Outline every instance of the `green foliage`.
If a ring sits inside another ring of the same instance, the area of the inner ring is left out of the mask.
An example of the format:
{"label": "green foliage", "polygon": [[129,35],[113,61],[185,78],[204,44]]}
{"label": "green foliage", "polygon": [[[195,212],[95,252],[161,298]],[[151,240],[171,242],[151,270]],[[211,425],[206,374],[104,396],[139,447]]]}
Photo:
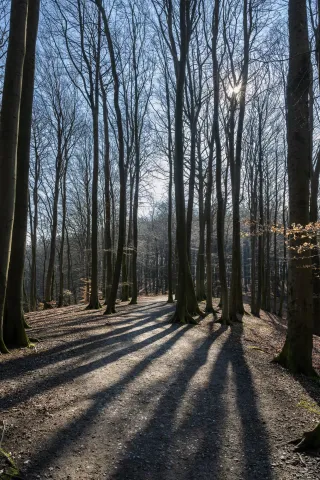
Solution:
{"label": "green foliage", "polygon": [[[0,467],[0,480],[11,480],[15,478],[20,478],[19,473],[19,471],[12,458],[11,455],[6,452],[1,448],[0,449],[0,462],[1,460]],[[2,465],[4,461],[4,465],[2,467]]]}
{"label": "green foliage", "polygon": [[320,407],[316,404],[318,403],[308,401],[306,400],[301,400],[300,402],[299,400],[298,406],[307,410],[311,413],[313,413],[319,415],[320,415]]}

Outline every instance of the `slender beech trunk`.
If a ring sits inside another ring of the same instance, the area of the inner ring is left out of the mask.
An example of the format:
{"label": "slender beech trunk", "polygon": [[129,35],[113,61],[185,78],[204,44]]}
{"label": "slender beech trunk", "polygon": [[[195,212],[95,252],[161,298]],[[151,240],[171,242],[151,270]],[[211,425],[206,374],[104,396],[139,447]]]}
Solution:
{"label": "slender beech trunk", "polygon": [[101,16],[99,13],[98,22],[97,58],[95,60],[95,73],[94,96],[94,101],[91,102],[91,106],[93,126],[93,164],[92,187],[92,220],[91,225],[92,229],[91,234],[91,289],[89,305],[85,308],[90,309],[97,309],[101,308],[98,291],[99,290],[98,277],[98,187],[99,165],[99,94],[100,72],[100,56],[101,34]]}
{"label": "slender beech trunk", "polygon": [[258,236],[258,280],[257,295],[254,309],[252,312],[254,315],[259,317],[261,308],[262,300],[264,296],[264,278],[265,262],[264,241],[265,237],[264,232],[264,207],[263,184],[264,175],[263,170],[263,163],[262,140],[262,112],[259,111],[259,123],[258,130],[259,146],[258,163],[259,185],[259,213]]}
{"label": "slender beech trunk", "polygon": [[278,150],[276,149],[276,155],[275,178],[275,196],[274,219],[274,232],[273,236],[274,250],[274,273],[273,296],[273,313],[277,314],[277,307],[278,285],[279,284],[278,277],[278,262],[277,235],[277,231],[276,231],[278,219]]}
{"label": "slender beech trunk", "polygon": [[224,200],[222,192],[222,154],[220,134],[219,121],[219,67],[217,55],[217,41],[219,29],[220,0],[215,0],[215,4],[212,22],[212,50],[213,72],[214,104],[214,111],[213,128],[216,151],[216,184],[217,206],[217,241],[219,268],[219,275],[221,291],[221,296],[222,312],[221,319],[224,324],[229,323],[229,304],[227,280],[226,270],[224,241],[225,209]]}
{"label": "slender beech trunk", "polygon": [[285,290],[287,266],[287,251],[286,238],[287,230],[286,207],[286,180],[285,178],[284,185],[283,198],[282,207],[283,229],[283,259],[282,263],[281,282],[281,290],[279,306],[278,315],[281,318],[283,314],[283,307],[285,294]]}
{"label": "slender beech trunk", "polygon": [[269,193],[270,189],[269,178],[269,174],[267,170],[266,179],[267,179],[266,184],[266,224],[265,241],[266,249],[265,253],[266,257],[265,278],[265,296],[264,309],[268,312],[270,312],[270,242],[270,201],[270,197]]}
{"label": "slender beech trunk", "polygon": [[231,279],[230,300],[230,316],[233,321],[239,321],[237,314],[243,315],[244,311],[242,293],[241,268],[241,246],[240,223],[240,193],[241,171],[242,141],[246,101],[246,92],[248,79],[249,57],[251,22],[248,22],[249,10],[252,8],[250,0],[248,6],[248,0],[244,0],[243,15],[243,34],[244,38],[242,79],[239,95],[239,111],[236,142],[236,147],[234,163],[231,167],[233,170],[232,195],[233,211],[233,222],[232,265]]}
{"label": "slender beech trunk", "polygon": [[189,186],[188,204],[187,211],[187,219],[186,223],[187,233],[187,250],[189,263],[191,264],[191,244],[192,222],[193,215],[194,195],[195,186],[196,166],[196,150],[197,128],[197,117],[194,111],[194,106],[192,106],[191,122],[190,161]]}
{"label": "slender beech trunk", "polygon": [[17,347],[26,346],[30,343],[25,331],[24,308],[24,271],[26,240],[28,219],[28,203],[29,195],[28,190],[31,136],[32,114],[35,68],[35,56],[40,4],[40,0],[29,2],[28,10],[27,25],[26,50],[23,71],[23,77],[20,112],[17,157],[17,168],[16,193],[14,219],[10,260],[6,298],[4,324],[4,337],[6,345],[13,345]]}
{"label": "slender beech trunk", "polygon": [[214,138],[214,134],[212,131],[209,148],[208,172],[205,207],[206,225],[206,270],[207,280],[206,285],[207,289],[206,294],[206,312],[213,312],[212,293],[212,214],[211,203],[213,183],[213,158]]}
{"label": "slender beech trunk", "polygon": [[137,270],[137,261],[138,239],[138,219],[140,172],[140,149],[139,116],[139,104],[138,81],[138,68],[136,54],[136,45],[134,41],[133,56],[134,84],[134,136],[135,158],[135,185],[133,209],[133,242],[132,265],[132,295],[131,304],[136,304],[138,295]]}
{"label": "slender beech trunk", "polygon": [[[308,38],[308,27],[306,5],[305,0],[289,0],[289,66],[287,92],[288,114],[288,167],[289,189],[289,217],[290,227],[294,224],[304,226],[309,223],[309,191],[310,169],[311,162],[309,157],[310,147],[308,95],[310,76],[310,56]],[[312,278],[310,250],[298,250],[305,241],[298,232],[295,236],[291,236],[290,243],[288,271],[288,327],[285,345],[276,360],[291,371],[296,373],[313,374],[312,359],[313,326],[312,309]]]}
{"label": "slender beech trunk", "polygon": [[166,69],[165,81],[166,93],[167,121],[168,119],[168,147],[169,175],[168,198],[168,265],[168,303],[173,303],[173,273],[172,269],[173,265],[173,259],[172,236],[172,200],[173,178],[172,142],[171,116],[170,103],[170,96],[168,80],[168,73]]}
{"label": "slender beech trunk", "polygon": [[206,299],[205,284],[205,264],[204,260],[205,254],[205,226],[204,203],[204,186],[203,169],[201,151],[201,143],[200,132],[199,137],[197,142],[199,174],[199,246],[197,256],[197,263],[196,286],[196,290],[197,300],[201,301]]}
{"label": "slender beech trunk", "polygon": [[3,88],[0,123],[0,221],[1,228],[0,243],[0,352],[7,352],[3,337],[3,322],[7,285],[15,207],[17,166],[17,150],[19,131],[19,120],[22,89],[23,69],[25,56],[28,0],[12,0],[11,5],[9,40],[6,62]]}
{"label": "slender beech trunk", "polygon": [[30,293],[30,305],[31,311],[35,311],[37,308],[37,240],[38,218],[38,193],[40,173],[40,158],[39,154],[37,150],[37,146],[35,146],[35,161],[34,182],[34,186],[32,194],[34,212],[33,214],[33,218],[32,220],[31,205],[29,200],[29,204],[31,233],[31,253],[32,257],[31,268]]}
{"label": "slender beech trunk", "polygon": [[122,258],[125,242],[126,219],[125,216],[126,190],[126,178],[124,160],[124,137],[123,132],[122,117],[119,99],[119,77],[117,71],[116,60],[111,33],[109,27],[109,21],[103,6],[102,5],[101,0],[95,0],[98,7],[102,15],[105,33],[107,40],[108,47],[110,58],[114,91],[114,105],[116,114],[118,135],[119,161],[120,189],[119,223],[118,244],[117,254],[114,271],[112,285],[109,296],[105,313],[108,314],[115,312],[115,305],[120,278]]}
{"label": "slender beech trunk", "polygon": [[129,216],[128,224],[127,245],[127,301],[132,295],[132,261],[133,239],[133,216],[135,189],[135,168],[133,168],[133,172],[130,175],[130,193]]}
{"label": "slender beech trunk", "polygon": [[108,107],[106,93],[101,77],[100,78],[100,82],[102,98],[103,117],[104,127],[104,153],[105,197],[105,221],[104,244],[105,253],[104,254],[106,261],[106,272],[105,285],[103,285],[104,291],[105,305],[108,299],[112,282],[112,249],[111,226],[111,207],[110,180],[111,182],[110,173],[110,150],[109,127],[109,122]]}
{"label": "slender beech trunk", "polygon": [[57,234],[58,214],[59,188],[60,183],[61,173],[63,165],[62,142],[62,138],[61,121],[59,115],[57,118],[58,125],[57,126],[58,144],[56,162],[55,181],[53,202],[52,221],[51,231],[50,248],[49,256],[48,267],[45,284],[45,289],[44,308],[52,308],[51,302],[53,298],[52,292],[52,288],[54,272],[56,249],[56,238]]}
{"label": "slender beech trunk", "polygon": [[257,183],[258,179],[257,172],[254,165],[252,165],[250,170],[251,196],[250,221],[251,252],[251,311],[253,315],[256,310],[257,295],[256,294],[256,256],[257,234]]}
{"label": "slender beech trunk", "polygon": [[[133,192],[134,186],[134,175],[130,174],[129,193],[129,212],[128,233],[127,240],[124,246],[124,252],[122,258],[122,271],[121,275],[122,279],[121,292],[121,301],[129,301],[128,275],[129,253],[129,227],[130,217],[130,210],[132,203]],[[125,218],[127,218],[127,206],[128,202],[126,197],[125,214]],[[129,162],[127,158],[127,165]],[[125,237],[127,232],[125,230]]]}
{"label": "slender beech trunk", "polygon": [[176,79],[175,129],[175,146],[174,169],[175,194],[176,206],[177,230],[178,257],[179,261],[178,286],[178,293],[176,311],[172,319],[173,322],[190,323],[196,323],[191,314],[199,312],[191,274],[187,251],[187,230],[185,214],[184,173],[184,153],[183,130],[183,116],[184,94],[186,68],[191,32],[190,1],[180,0],[180,58],[178,64]]}
{"label": "slender beech trunk", "polygon": [[58,307],[63,307],[64,303],[64,247],[65,241],[66,219],[67,210],[66,197],[66,193],[67,187],[66,189],[67,170],[68,160],[66,157],[64,168],[61,191],[62,203],[62,215],[61,238],[60,246],[59,271],[59,290],[58,303]]}

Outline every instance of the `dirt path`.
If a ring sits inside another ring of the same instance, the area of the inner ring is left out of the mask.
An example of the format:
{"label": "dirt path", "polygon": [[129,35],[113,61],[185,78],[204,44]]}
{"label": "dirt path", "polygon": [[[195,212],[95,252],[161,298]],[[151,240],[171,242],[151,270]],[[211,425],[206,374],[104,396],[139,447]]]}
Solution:
{"label": "dirt path", "polygon": [[136,307],[120,306],[117,314],[110,317],[103,316],[101,311],[88,313],[81,306],[31,314],[32,335],[42,339],[34,351],[18,351],[9,356],[0,357],[0,396],[1,418],[7,426],[2,447],[13,454],[26,479],[84,480],[89,479],[172,480],[295,479],[320,479],[320,456],[306,457],[293,453],[291,447],[282,444],[312,427],[320,418],[317,413],[320,387],[307,382],[303,385],[277,366],[270,364],[271,354],[259,344],[259,349],[253,344],[252,333],[257,328],[257,340],[261,335],[261,329],[270,327],[264,321],[245,316],[244,325],[226,330],[207,317],[202,326],[193,328],[173,326],[168,323],[168,316],[174,307],[166,305],[164,298],[144,299]]}

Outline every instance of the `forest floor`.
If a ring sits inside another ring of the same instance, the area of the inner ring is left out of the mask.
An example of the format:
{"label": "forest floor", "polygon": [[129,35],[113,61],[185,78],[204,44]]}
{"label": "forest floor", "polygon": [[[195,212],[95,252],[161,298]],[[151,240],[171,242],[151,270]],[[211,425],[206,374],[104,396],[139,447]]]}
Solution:
{"label": "forest floor", "polygon": [[[320,479],[320,454],[306,455],[295,453],[288,441],[313,428],[320,420],[320,383],[301,376],[293,377],[280,367],[270,362],[283,343],[286,329],[285,322],[272,314],[263,314],[261,319],[246,314],[242,323],[227,329],[214,322],[211,314],[196,327],[171,325],[168,320],[174,307],[166,304],[165,297],[141,297],[137,306],[118,305],[116,315],[103,316],[103,310],[88,312],[81,305],[28,314],[32,337],[38,337],[40,341],[33,349],[22,349],[0,357],[0,431],[5,426],[1,447],[12,455],[21,472],[20,478],[30,479],[79,480],[125,479],[136,480],[219,480]],[[320,338],[315,338],[314,363],[320,372]]]}

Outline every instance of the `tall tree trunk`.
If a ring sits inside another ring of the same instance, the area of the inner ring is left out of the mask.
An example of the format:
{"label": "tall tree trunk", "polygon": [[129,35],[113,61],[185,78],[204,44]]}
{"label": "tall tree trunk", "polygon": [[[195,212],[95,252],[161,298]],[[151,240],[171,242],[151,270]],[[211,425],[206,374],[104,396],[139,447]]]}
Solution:
{"label": "tall tree trunk", "polygon": [[97,309],[101,308],[98,291],[99,290],[98,277],[98,187],[99,165],[99,94],[100,72],[100,56],[101,34],[101,16],[99,13],[98,22],[98,30],[97,53],[95,73],[94,102],[91,102],[92,108],[93,134],[93,164],[92,187],[92,220],[91,224],[92,229],[91,236],[91,287],[90,300],[87,309]]}
{"label": "tall tree trunk", "polygon": [[133,242],[132,265],[132,295],[131,304],[136,304],[138,295],[137,266],[138,236],[138,219],[139,197],[140,173],[140,149],[139,116],[139,103],[138,80],[138,68],[136,54],[136,44],[134,41],[133,56],[134,84],[134,135],[135,157],[135,186],[133,210]]}
{"label": "tall tree trunk", "polygon": [[173,259],[172,236],[172,201],[173,179],[172,142],[171,116],[170,103],[170,96],[168,80],[168,72],[166,68],[165,80],[166,96],[167,119],[168,123],[168,147],[169,176],[168,195],[168,260],[167,264],[168,268],[168,303],[173,303]]}
{"label": "tall tree trunk", "polygon": [[184,94],[186,68],[191,32],[190,1],[180,0],[180,33],[181,37],[179,66],[177,70],[176,83],[175,125],[175,146],[174,169],[175,194],[177,226],[177,236],[179,267],[178,278],[178,292],[176,311],[172,319],[173,322],[190,323],[196,323],[191,314],[199,313],[199,309],[197,303],[188,259],[187,246],[187,230],[185,214],[184,173],[184,153],[183,130],[183,116]]}
{"label": "tall tree trunk", "polygon": [[3,89],[2,100],[0,126],[0,222],[1,227],[0,244],[0,352],[7,352],[3,337],[3,320],[6,296],[7,285],[15,207],[17,164],[17,150],[19,131],[19,120],[22,89],[23,72],[26,44],[26,36],[28,5],[28,0],[12,0],[11,5],[9,40],[7,54]]}
{"label": "tall tree trunk", "polygon": [[229,323],[229,304],[227,280],[226,269],[224,244],[225,206],[222,191],[222,154],[219,123],[219,67],[217,55],[217,41],[219,29],[220,5],[220,0],[215,0],[215,4],[212,22],[212,50],[213,72],[214,104],[214,111],[213,128],[216,151],[216,184],[217,206],[217,245],[218,251],[219,273],[221,292],[221,296],[222,312],[221,319],[224,324]]}
{"label": "tall tree trunk", "polygon": [[252,313],[256,316],[260,317],[260,312],[262,301],[264,298],[264,279],[265,262],[264,241],[265,237],[264,232],[264,207],[263,184],[263,180],[264,176],[263,169],[262,134],[262,114],[259,110],[259,123],[258,130],[259,146],[258,163],[259,185],[259,213],[258,236],[258,281],[257,294],[254,311],[253,309]]}
{"label": "tall tree trunk", "polygon": [[186,224],[187,232],[187,250],[189,263],[191,266],[191,244],[192,222],[193,215],[194,195],[195,184],[196,168],[196,149],[197,127],[197,118],[194,111],[194,108],[192,108],[193,112],[191,116],[191,130],[190,163],[189,186],[188,204],[187,211],[187,220]]}
{"label": "tall tree trunk", "polygon": [[196,286],[196,290],[197,300],[201,301],[206,299],[204,276],[205,278],[205,266],[204,262],[205,250],[205,226],[204,203],[204,184],[203,171],[201,152],[201,140],[199,134],[199,138],[197,143],[198,149],[199,180],[199,246],[197,256],[197,267]]}
{"label": "tall tree trunk", "polygon": [[[121,275],[122,279],[121,292],[121,301],[128,301],[129,297],[128,296],[128,244],[128,239],[127,237],[127,242],[124,246],[124,250],[122,258],[122,262]],[[130,204],[132,201],[132,194],[134,186],[134,182],[130,177],[129,192],[129,207],[130,209]],[[127,199],[126,197],[125,214],[125,218],[127,218]],[[124,235],[126,236],[126,228],[125,231]]]}
{"label": "tall tree trunk", "polygon": [[56,249],[57,223],[58,225],[58,211],[59,189],[62,167],[63,162],[62,151],[62,135],[60,123],[60,117],[58,120],[58,151],[56,161],[55,182],[53,204],[52,221],[51,232],[50,247],[48,267],[45,284],[45,289],[44,308],[52,308],[51,302],[53,298],[52,291],[52,287],[54,272]]}
{"label": "tall tree trunk", "polygon": [[[310,148],[308,94],[310,75],[310,56],[308,38],[308,29],[306,5],[305,0],[289,0],[289,67],[287,93],[288,113],[288,167],[289,189],[289,215],[290,229],[293,224],[305,226],[309,223],[309,199],[310,161],[309,154]],[[298,231],[295,236],[291,235],[290,244],[288,270],[288,327],[286,341],[277,361],[294,373],[313,374],[312,361],[313,324],[312,313],[312,276],[310,256],[310,250],[298,249],[303,245],[304,240]]]}
{"label": "tall tree trunk", "polygon": [[66,197],[66,186],[67,170],[68,160],[66,157],[65,162],[62,184],[61,192],[62,202],[62,215],[61,238],[60,246],[59,277],[59,288],[58,307],[63,307],[64,303],[64,247],[65,241],[66,219],[67,210]]}
{"label": "tall tree trunk", "polygon": [[126,178],[124,160],[124,137],[123,132],[122,117],[119,99],[119,79],[116,64],[116,60],[111,33],[109,27],[109,21],[105,11],[100,0],[95,0],[98,7],[101,12],[107,41],[111,64],[114,92],[114,105],[116,113],[118,136],[119,160],[120,190],[119,222],[118,245],[117,254],[114,271],[112,285],[105,313],[108,314],[115,312],[115,305],[120,278],[122,258],[125,242],[126,219],[125,216],[126,190]]}
{"label": "tall tree trunk", "polygon": [[274,221],[274,228],[275,228],[273,237],[274,245],[274,274],[273,297],[273,313],[277,314],[277,308],[278,286],[279,283],[278,278],[278,260],[277,237],[277,231],[276,231],[278,219],[278,150],[276,149],[276,155],[275,178],[275,198]]}
{"label": "tall tree trunk", "polygon": [[30,222],[31,238],[31,252],[32,258],[31,269],[30,292],[30,305],[31,311],[35,311],[37,308],[37,239],[38,217],[38,194],[40,171],[40,158],[36,145],[35,150],[35,163],[34,182],[34,186],[32,194],[34,211],[33,216],[33,220],[32,222],[31,204],[29,199]]}
{"label": "tall tree trunk", "polygon": [[206,226],[206,272],[207,280],[206,285],[207,289],[206,294],[206,312],[213,312],[212,293],[212,212],[211,203],[213,183],[213,156],[214,140],[214,136],[213,131],[210,140],[209,151],[208,170],[206,196],[205,206]]}
{"label": "tall tree trunk", "polygon": [[248,79],[249,57],[251,22],[248,26],[248,17],[249,11],[252,7],[250,1],[248,7],[248,0],[244,0],[243,15],[243,33],[244,37],[243,60],[242,76],[241,86],[239,94],[239,112],[236,142],[236,147],[234,164],[230,166],[233,170],[232,193],[233,215],[233,228],[232,261],[231,286],[230,293],[230,316],[233,321],[238,321],[237,314],[243,315],[244,311],[242,293],[241,268],[241,246],[240,223],[240,193],[241,171],[242,141],[246,101],[246,92]]}
{"label": "tall tree trunk", "polygon": [[32,114],[35,68],[35,53],[39,16],[40,0],[35,0],[28,5],[26,48],[23,72],[23,77],[20,112],[17,157],[17,171],[15,207],[10,260],[5,308],[4,327],[4,338],[6,344],[18,347],[27,346],[29,343],[25,328],[24,311],[23,307],[24,303],[24,269],[28,214],[28,189],[30,154]]}
{"label": "tall tree trunk", "polygon": [[104,290],[105,305],[108,299],[112,282],[112,249],[111,226],[111,203],[110,184],[111,180],[110,175],[110,150],[109,127],[109,119],[107,101],[106,92],[100,76],[100,81],[102,97],[103,118],[104,126],[104,164],[105,186],[105,222],[104,243],[106,263],[106,284],[103,286]]}
{"label": "tall tree trunk", "polygon": [[285,293],[285,288],[287,273],[287,255],[286,236],[287,232],[286,209],[286,180],[285,178],[284,183],[283,199],[282,206],[283,228],[283,260],[282,264],[281,287],[280,300],[279,305],[278,316],[282,318],[283,312],[283,308]]}

